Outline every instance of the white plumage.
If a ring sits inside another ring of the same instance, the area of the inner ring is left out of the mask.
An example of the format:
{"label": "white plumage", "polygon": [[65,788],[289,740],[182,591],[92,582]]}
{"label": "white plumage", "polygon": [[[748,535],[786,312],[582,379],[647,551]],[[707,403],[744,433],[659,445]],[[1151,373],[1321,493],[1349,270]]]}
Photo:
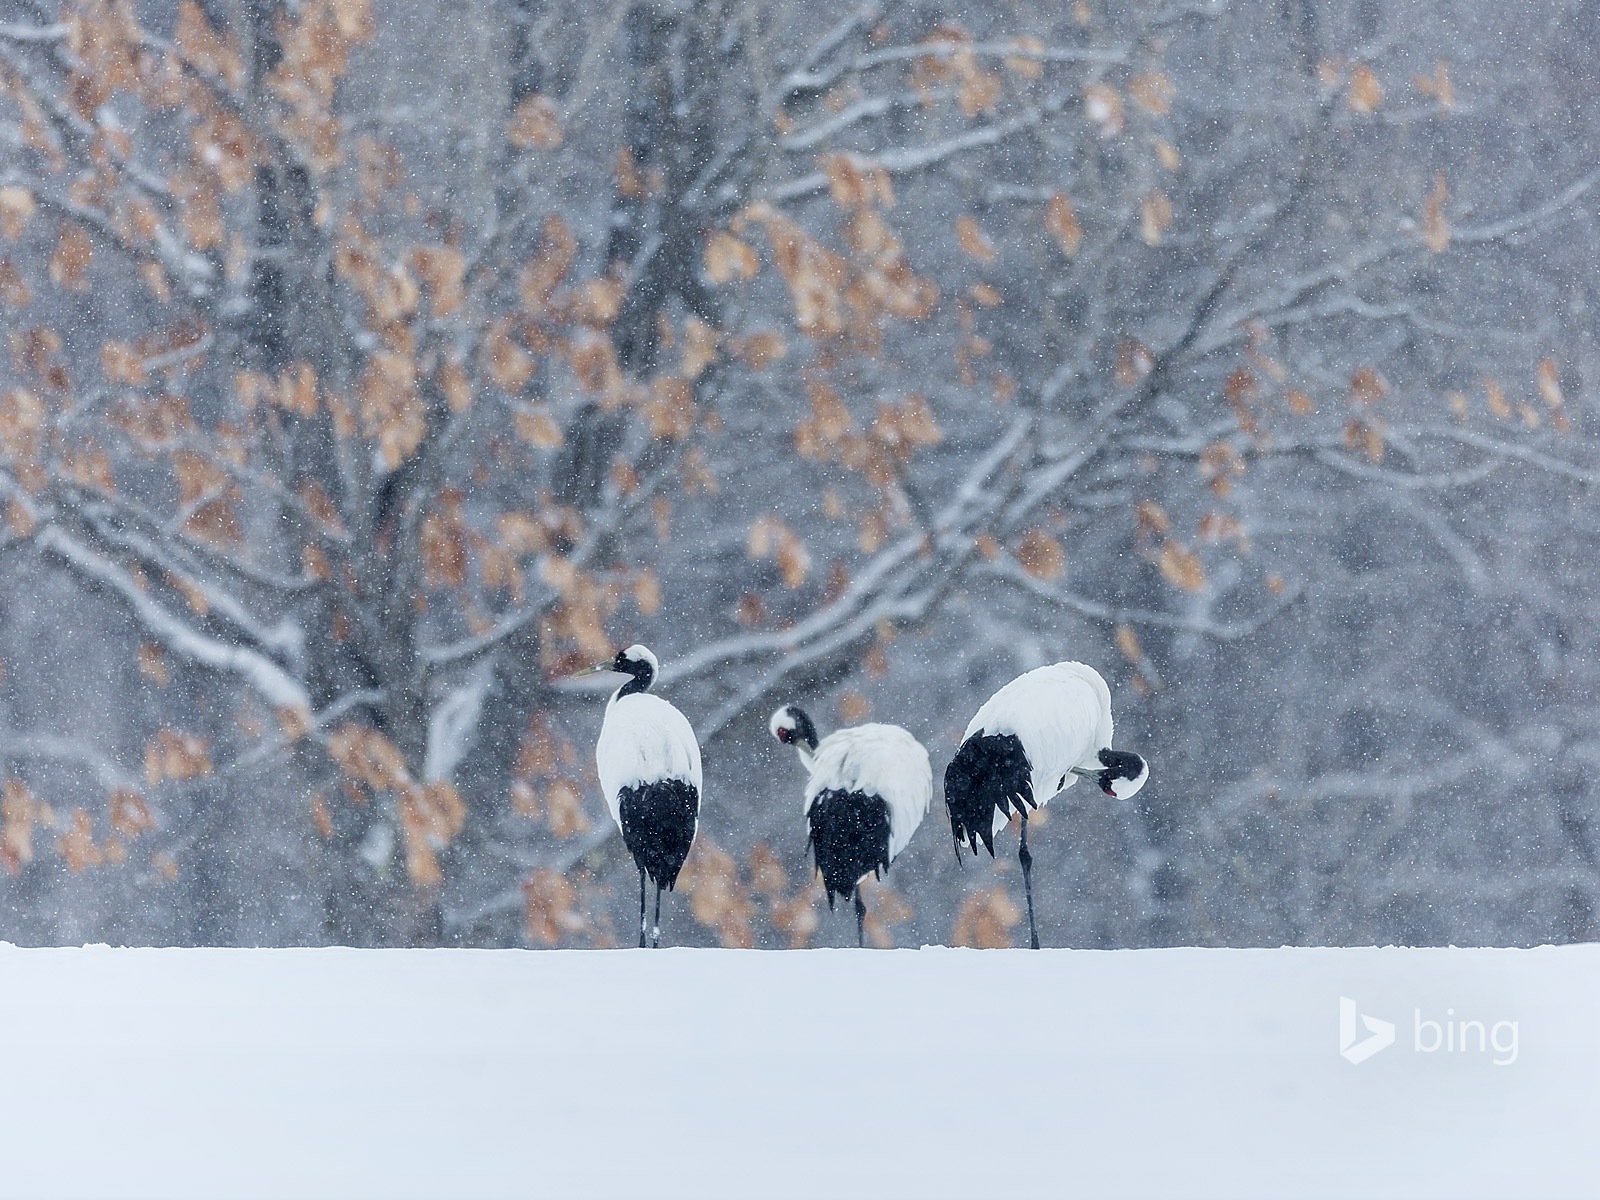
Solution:
{"label": "white plumage", "polygon": [[933,780],[930,758],[920,743],[906,729],[890,724],[870,723],[833,732],[820,743],[810,764],[803,811],[808,817],[816,797],[828,790],[858,792],[882,798],[888,804],[890,823],[889,856],[891,863],[905,847],[931,806]]}
{"label": "white plumage", "polygon": [[578,674],[612,671],[632,677],[609,700],[596,749],[596,765],[607,808],[640,872],[640,947],[646,944],[645,896],[647,876],[656,886],[654,944],[659,944],[661,891],[672,890],[697,832],[702,785],[701,759],[697,739],[686,717],[668,702],[648,693],[660,669],[656,658],[645,646],[635,644],[618,653],[615,658]]}
{"label": "white plumage", "polygon": [[1031,857],[1027,843],[1027,812],[1042,805],[1081,776],[1092,778],[1106,795],[1116,799],[1130,799],[1148,780],[1148,766],[1140,755],[1112,749],[1111,697],[1104,679],[1090,666],[1070,660],[1031,670],[1002,687],[980,709],[969,724],[957,752],[945,771],[945,796],[958,856],[964,840],[975,853],[979,840],[993,855],[993,839],[1008,823],[1014,810],[1021,816],[1020,856],[1028,902],[1031,943],[1038,948],[1031,889]]}
{"label": "white plumage", "polygon": [[774,713],[768,726],[780,742],[794,746],[809,774],[802,811],[808,823],[810,845],[831,907],[836,896],[852,895],[858,917],[858,942],[862,940],[865,910],[858,885],[863,876],[883,871],[903,851],[931,805],[933,773],[927,751],[907,730],[891,724],[871,723],[836,731],[818,743],[815,726],[803,710],[790,704]]}
{"label": "white plumage", "polygon": [[621,689],[610,698],[596,750],[598,776],[610,815],[620,828],[619,796],[624,787],[665,780],[687,780],[699,794],[702,787],[702,764],[696,737],[686,717],[668,701],[647,693],[621,694]]}
{"label": "white plumage", "polygon": [[[1079,766],[1097,773],[1103,768],[1096,754],[1112,744],[1111,700],[1108,685],[1095,669],[1079,662],[1066,661],[1030,670],[1002,687],[978,711],[966,728],[962,742],[979,734],[1014,734],[1020,738],[1031,768],[1031,795],[1035,806],[1044,806],[1060,791],[1072,786],[1078,778],[1072,769]],[[992,832],[997,833],[1009,823],[1009,815],[996,809]]]}

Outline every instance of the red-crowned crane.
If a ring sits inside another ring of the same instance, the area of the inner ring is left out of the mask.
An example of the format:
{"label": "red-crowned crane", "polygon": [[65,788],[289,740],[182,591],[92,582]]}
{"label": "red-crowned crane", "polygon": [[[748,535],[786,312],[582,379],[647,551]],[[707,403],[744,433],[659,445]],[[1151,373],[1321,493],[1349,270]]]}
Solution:
{"label": "red-crowned crane", "polygon": [[646,646],[635,644],[619,652],[614,659],[575,673],[581,675],[610,671],[631,676],[609,700],[596,751],[598,774],[609,813],[621,831],[624,844],[638,866],[640,882],[640,948],[646,945],[646,876],[656,885],[652,946],[659,946],[661,891],[672,890],[696,835],[702,788],[701,756],[693,729],[682,713],[668,702],[648,693],[659,672],[659,662]]}
{"label": "red-crowned crane", "polygon": [[964,840],[975,854],[979,840],[993,857],[993,836],[1006,826],[1014,807],[1021,819],[1020,860],[1027,897],[1031,947],[1039,948],[1031,886],[1031,856],[1027,841],[1028,809],[1042,806],[1079,777],[1093,779],[1105,794],[1119,800],[1131,798],[1148,780],[1149,766],[1139,754],[1111,749],[1112,733],[1111,697],[1105,681],[1093,668],[1078,662],[1062,662],[1032,670],[1003,686],[982,706],[967,727],[960,747],[945,771],[945,796],[958,858]]}
{"label": "red-crowned crane", "polygon": [[910,732],[892,724],[870,723],[838,730],[819,742],[814,722],[799,706],[787,705],[773,713],[768,726],[777,741],[794,747],[809,774],[803,809],[809,828],[808,842],[832,911],[836,897],[852,896],[857,920],[858,946],[864,945],[865,906],[859,884],[868,873],[878,877],[903,850],[930,807],[932,792],[932,771],[928,753]]}

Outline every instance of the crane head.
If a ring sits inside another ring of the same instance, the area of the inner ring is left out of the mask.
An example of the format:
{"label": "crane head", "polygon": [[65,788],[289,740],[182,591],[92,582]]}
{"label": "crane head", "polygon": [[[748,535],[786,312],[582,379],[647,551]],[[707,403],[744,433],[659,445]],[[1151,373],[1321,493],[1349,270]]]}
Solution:
{"label": "crane head", "polygon": [[795,705],[786,705],[773,713],[769,721],[769,730],[779,742],[813,753],[818,745],[817,731],[811,719],[804,710]]}
{"label": "crane head", "polygon": [[1097,755],[1105,768],[1096,774],[1096,782],[1107,795],[1119,799],[1129,799],[1143,787],[1149,776],[1149,765],[1139,754],[1102,748]]}
{"label": "crane head", "polygon": [[612,659],[573,673],[574,678],[607,671],[632,676],[645,690],[653,683],[659,671],[659,662],[651,651],[641,644],[634,644],[618,652]]}
{"label": "crane head", "polygon": [[1093,780],[1107,796],[1117,799],[1128,800],[1142,788],[1149,777],[1148,763],[1138,754],[1106,748],[1097,752],[1101,768],[1071,767],[1072,774]]}

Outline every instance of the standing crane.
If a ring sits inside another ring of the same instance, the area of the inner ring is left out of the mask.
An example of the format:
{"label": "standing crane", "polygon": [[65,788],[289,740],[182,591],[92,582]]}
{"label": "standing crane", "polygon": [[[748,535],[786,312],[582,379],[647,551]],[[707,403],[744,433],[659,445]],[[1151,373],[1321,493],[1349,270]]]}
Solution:
{"label": "standing crane", "polygon": [[831,911],[836,897],[853,896],[859,945],[864,945],[865,906],[859,884],[868,873],[878,877],[903,850],[930,807],[932,792],[932,769],[926,749],[908,732],[897,725],[870,723],[838,730],[819,742],[816,727],[804,710],[791,704],[774,711],[768,726],[777,741],[794,747],[809,774],[803,808],[809,831],[808,844],[822,879]]}
{"label": "standing crane", "polygon": [[659,662],[649,649],[637,643],[617,653],[613,659],[575,673],[579,676],[608,671],[631,677],[610,697],[596,750],[598,774],[609,813],[621,831],[624,844],[638,867],[640,883],[640,948],[646,945],[646,877],[656,885],[652,946],[659,946],[661,892],[673,889],[696,834],[702,787],[701,755],[693,729],[680,711],[660,697],[648,694],[659,672]]}
{"label": "standing crane", "polygon": [[1139,754],[1111,749],[1112,733],[1111,697],[1105,681],[1091,666],[1069,661],[1033,669],[1000,688],[979,710],[967,727],[960,747],[945,771],[945,794],[958,860],[964,840],[975,855],[980,840],[993,857],[993,836],[1008,824],[1013,808],[1021,818],[1021,843],[1019,853],[1027,898],[1031,947],[1039,948],[1031,884],[1032,857],[1027,842],[1028,810],[1040,807],[1080,777],[1094,780],[1105,794],[1116,799],[1130,799],[1148,780],[1148,765]]}

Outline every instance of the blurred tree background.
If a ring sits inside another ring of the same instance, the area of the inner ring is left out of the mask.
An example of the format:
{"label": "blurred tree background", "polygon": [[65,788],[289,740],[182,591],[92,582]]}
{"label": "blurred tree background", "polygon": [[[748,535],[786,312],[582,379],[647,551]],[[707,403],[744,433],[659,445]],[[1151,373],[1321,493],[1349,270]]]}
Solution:
{"label": "blurred tree background", "polygon": [[[1039,820],[1040,923],[1049,944],[1532,943],[1596,937],[1597,575],[1594,298],[1600,116],[1592,5],[1366,0],[1170,0],[1142,3],[537,0],[0,0],[0,781],[0,937],[26,943],[613,945],[627,936],[634,875],[601,805],[591,757],[605,694],[562,677],[637,640],[663,659],[662,691],[695,723],[708,761],[700,837],[666,916],[669,942],[753,946],[849,944],[849,917],[829,918],[805,859],[800,766],[765,734],[768,711],[793,700],[830,728],[871,718],[906,724],[942,768],[976,706],[1020,670],[1066,657],[1095,663],[1112,683],[1120,743],[1149,756],[1154,780],[1127,806],[1077,788]],[[875,944],[1011,944],[1022,913],[1015,862],[956,865],[939,797],[925,827],[870,901]]]}

